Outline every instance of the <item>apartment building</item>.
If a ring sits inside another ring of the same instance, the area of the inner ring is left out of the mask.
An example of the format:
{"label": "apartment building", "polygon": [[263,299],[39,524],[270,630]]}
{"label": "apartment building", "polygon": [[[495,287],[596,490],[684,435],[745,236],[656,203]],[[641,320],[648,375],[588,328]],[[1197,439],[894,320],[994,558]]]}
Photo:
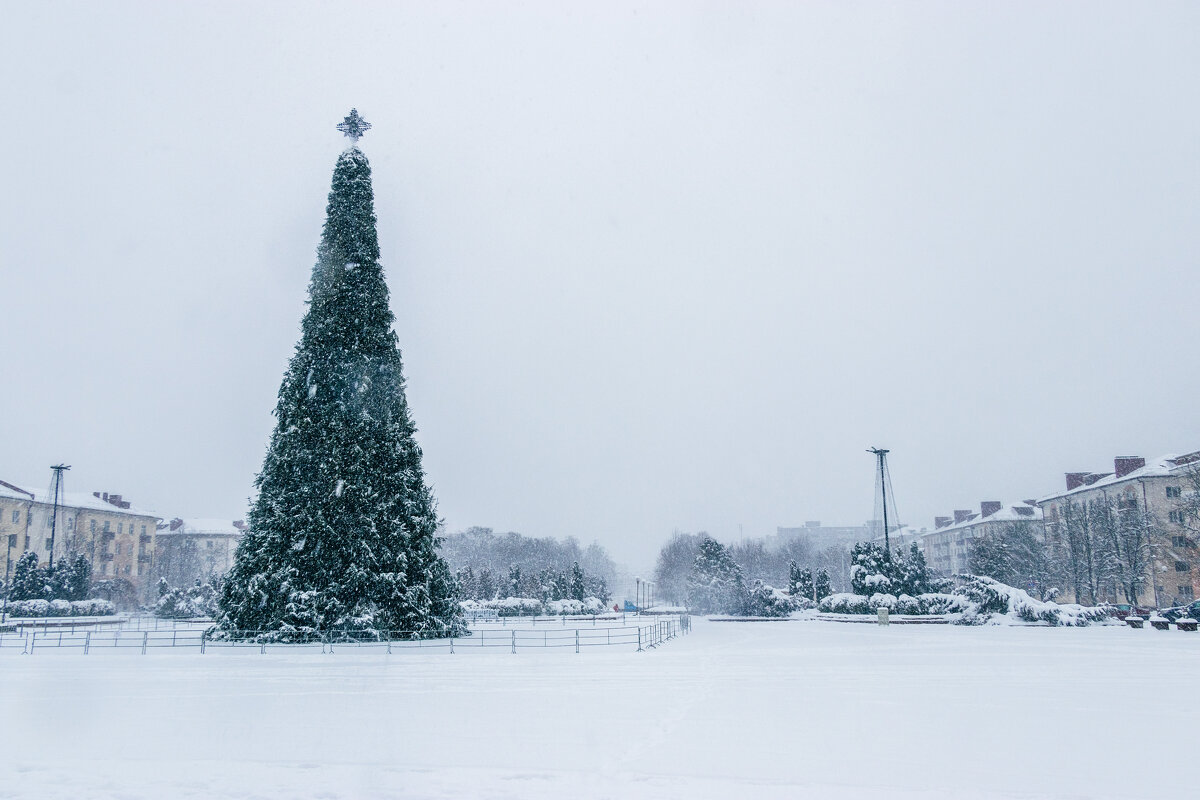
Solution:
{"label": "apartment building", "polygon": [[1001,534],[1019,525],[1035,525],[1041,533],[1042,512],[1032,500],[1007,503],[996,501],[981,501],[978,512],[971,509],[961,509],[953,511],[953,516],[940,516],[935,518],[934,529],[921,536],[920,541],[928,565],[938,572],[948,575],[954,575],[967,572],[973,542],[984,537]]}
{"label": "apartment building", "polygon": [[[1149,551],[1149,574],[1139,603],[1155,606],[1176,605],[1191,601],[1200,591],[1200,553],[1197,549],[1197,522],[1193,510],[1196,486],[1200,486],[1200,451],[1181,455],[1169,454],[1150,460],[1137,456],[1117,456],[1111,472],[1073,472],[1065,474],[1065,489],[1036,501],[1043,512],[1047,540],[1061,543],[1066,534],[1067,520],[1073,509],[1079,509],[1094,501],[1110,502],[1123,514],[1135,514],[1146,526]],[[1118,596],[1108,597],[1106,599],[1123,600]]]}
{"label": "apartment building", "polygon": [[10,574],[15,561],[28,550],[37,553],[40,565],[49,563],[52,546],[55,560],[82,552],[92,564],[94,580],[123,577],[141,591],[152,566],[155,552],[156,527],[160,517],[153,512],[135,507],[120,495],[105,492],[83,493],[65,493],[60,496],[52,538],[53,499],[43,490],[29,488],[30,484],[0,481],[0,544],[3,548],[6,573]]}

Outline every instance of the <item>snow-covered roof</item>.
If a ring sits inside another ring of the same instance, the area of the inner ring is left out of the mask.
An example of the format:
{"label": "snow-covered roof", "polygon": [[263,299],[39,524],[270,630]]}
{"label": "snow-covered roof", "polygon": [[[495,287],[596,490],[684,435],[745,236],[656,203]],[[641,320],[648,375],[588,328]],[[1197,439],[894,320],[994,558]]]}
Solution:
{"label": "snow-covered roof", "polygon": [[1180,473],[1194,466],[1200,466],[1200,450],[1186,455],[1168,454],[1152,459],[1147,459],[1145,466],[1118,477],[1115,473],[1107,473],[1102,477],[1090,483],[1085,483],[1073,489],[1057,492],[1041,498],[1036,502],[1042,503],[1052,500],[1143,478],[1156,477],[1164,477]]}
{"label": "snow-covered roof", "polygon": [[241,535],[243,531],[239,529],[233,520],[205,518],[192,518],[190,519],[182,519],[180,525],[176,526],[174,530],[167,528],[159,531],[159,535]]}
{"label": "snow-covered roof", "polygon": [[[63,492],[59,498],[59,506],[150,517],[160,520],[161,516],[154,512],[136,507],[121,508],[89,493],[75,492]],[[29,488],[31,484],[8,481],[0,482],[0,496],[28,501],[32,499],[35,502],[49,505],[53,503],[53,498],[46,489]]]}
{"label": "snow-covered roof", "polygon": [[1040,508],[1026,501],[1002,504],[1000,509],[986,516],[982,516],[982,510],[973,513],[961,522],[955,522],[948,525],[930,530],[921,535],[929,536],[957,530],[964,530],[984,523],[1026,521],[1041,521],[1043,516]]}

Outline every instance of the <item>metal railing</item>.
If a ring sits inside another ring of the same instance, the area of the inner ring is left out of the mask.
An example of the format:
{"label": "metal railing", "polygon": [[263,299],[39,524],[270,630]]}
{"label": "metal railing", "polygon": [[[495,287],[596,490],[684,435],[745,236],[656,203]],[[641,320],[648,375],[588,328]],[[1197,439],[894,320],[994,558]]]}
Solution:
{"label": "metal railing", "polygon": [[209,627],[179,626],[155,630],[134,628],[42,629],[33,628],[0,633],[0,652],[32,654],[50,649],[60,651],[77,649],[86,655],[93,650],[139,650],[144,656],[151,648],[191,649],[203,654],[212,649],[258,649],[261,654],[308,649],[331,653],[343,648],[381,650],[387,652],[435,650],[450,653],[495,650],[506,650],[512,653],[527,649],[573,648],[577,654],[585,648],[616,646],[638,651],[655,648],[676,637],[690,632],[690,617],[682,616],[642,624],[630,625],[518,628],[475,628],[469,635],[443,638],[419,638],[425,633],[409,631],[324,632],[292,637],[293,641],[278,641],[276,631],[237,631],[212,635]]}

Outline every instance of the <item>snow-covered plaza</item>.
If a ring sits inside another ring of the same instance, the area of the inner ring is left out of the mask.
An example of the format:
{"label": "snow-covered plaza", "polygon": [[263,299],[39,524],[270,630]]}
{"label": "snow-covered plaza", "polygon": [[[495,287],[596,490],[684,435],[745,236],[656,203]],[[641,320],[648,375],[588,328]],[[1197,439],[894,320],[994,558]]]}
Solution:
{"label": "snow-covered plaza", "polygon": [[0,797],[57,798],[697,798],[993,798],[1004,797],[1137,798],[1191,796],[1196,723],[1200,710],[1194,679],[1200,656],[1200,635],[1107,626],[1071,629],[1025,627],[879,626],[819,622],[721,623],[698,620],[693,633],[648,652],[555,650],[404,653],[341,649],[334,654],[246,650],[120,651],[9,653],[0,658]]}

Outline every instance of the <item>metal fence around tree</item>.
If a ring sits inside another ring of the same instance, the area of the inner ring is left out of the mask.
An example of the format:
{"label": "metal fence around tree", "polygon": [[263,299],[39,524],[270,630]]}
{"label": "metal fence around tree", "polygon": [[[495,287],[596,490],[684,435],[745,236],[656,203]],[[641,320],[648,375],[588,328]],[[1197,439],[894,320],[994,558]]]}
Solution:
{"label": "metal fence around tree", "polygon": [[578,653],[596,647],[616,647],[634,651],[650,650],[690,631],[690,618],[684,615],[667,618],[631,620],[635,624],[572,624],[519,627],[475,626],[467,637],[425,638],[427,632],[399,631],[335,631],[294,634],[285,642],[273,631],[241,631],[212,633],[208,626],[180,625],[156,629],[143,627],[41,629],[33,627],[0,633],[0,653],[32,654],[49,650],[60,652],[76,650],[86,655],[94,651],[138,651],[142,654],[161,649],[190,649],[203,654],[213,650],[257,649],[260,653],[306,650],[333,654],[340,650],[396,652],[425,651],[456,653],[566,649]]}

